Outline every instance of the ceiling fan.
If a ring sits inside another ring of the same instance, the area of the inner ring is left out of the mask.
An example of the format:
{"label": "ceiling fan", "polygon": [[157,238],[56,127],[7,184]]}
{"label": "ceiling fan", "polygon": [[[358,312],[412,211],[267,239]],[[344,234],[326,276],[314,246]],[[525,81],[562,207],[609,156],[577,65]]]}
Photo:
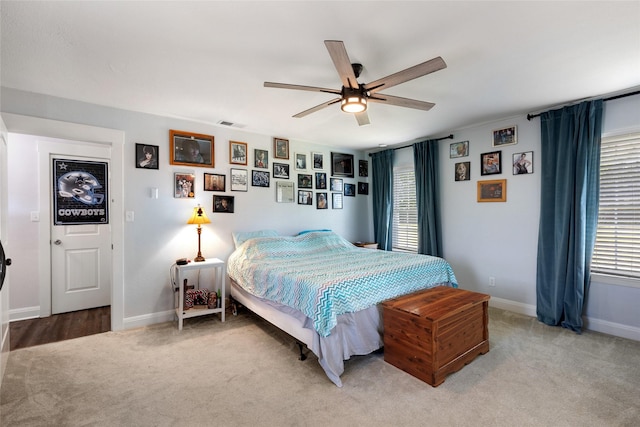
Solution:
{"label": "ceiling fan", "polygon": [[300,118],[339,102],[343,111],[354,114],[360,126],[370,123],[367,111],[368,102],[375,102],[428,111],[436,104],[428,102],[381,94],[379,91],[437,71],[446,68],[446,64],[440,56],[422,63],[366,84],[358,83],[357,79],[363,68],[362,64],[351,63],[342,41],[330,40],[325,40],[325,44],[342,82],[341,90],[309,86],[280,83],[265,82],[263,87],[280,88],[337,94],[341,96],[294,115],[293,117]]}

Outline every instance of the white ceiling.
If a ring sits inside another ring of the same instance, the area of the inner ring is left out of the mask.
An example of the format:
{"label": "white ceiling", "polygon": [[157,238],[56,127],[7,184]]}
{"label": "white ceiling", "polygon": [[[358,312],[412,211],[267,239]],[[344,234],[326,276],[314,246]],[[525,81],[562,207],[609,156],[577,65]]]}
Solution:
{"label": "white ceiling", "polygon": [[[465,126],[536,111],[578,99],[619,92],[640,86],[640,1],[523,2],[435,1],[340,2],[336,1],[256,2],[234,1],[167,2],[153,1],[131,2],[31,2],[1,1],[1,86],[131,110],[215,124],[225,120],[252,132],[328,145],[363,149],[408,142],[422,137],[443,135]],[[389,89],[383,93],[436,103],[429,112],[379,104],[369,106],[370,125],[359,127],[354,118],[334,105],[300,119],[290,116],[336,97],[332,94],[265,88],[262,82],[269,81],[340,89],[341,83],[323,41],[329,39],[344,41],[350,60],[365,65],[359,80],[364,84],[441,55],[448,68]]]}

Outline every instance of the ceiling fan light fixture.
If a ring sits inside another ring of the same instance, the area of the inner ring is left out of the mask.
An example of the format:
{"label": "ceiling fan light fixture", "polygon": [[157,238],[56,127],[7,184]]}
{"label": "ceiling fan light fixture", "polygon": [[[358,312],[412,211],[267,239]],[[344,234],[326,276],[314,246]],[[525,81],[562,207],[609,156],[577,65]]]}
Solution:
{"label": "ceiling fan light fixture", "polygon": [[367,101],[365,97],[358,95],[354,96],[350,96],[342,99],[341,103],[341,107],[342,111],[349,113],[359,113],[365,111],[367,108]]}

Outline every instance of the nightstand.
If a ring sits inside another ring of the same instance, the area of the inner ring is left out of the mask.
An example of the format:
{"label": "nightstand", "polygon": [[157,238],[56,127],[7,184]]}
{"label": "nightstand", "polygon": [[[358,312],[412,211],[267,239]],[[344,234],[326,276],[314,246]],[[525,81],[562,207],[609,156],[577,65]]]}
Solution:
{"label": "nightstand", "polygon": [[[174,289],[178,292],[177,301],[176,314],[178,318],[178,329],[182,331],[184,319],[189,318],[216,313],[220,313],[221,321],[225,322],[225,262],[216,258],[211,258],[201,262],[193,262],[183,265],[174,264],[172,267],[175,272],[176,288]],[[214,279],[210,289],[206,285],[202,287],[214,292],[219,288],[221,301],[219,308],[208,309],[199,309],[193,308],[186,310],[184,308],[184,298],[185,294],[183,278],[186,272],[193,270],[206,270],[210,269],[214,271]]]}

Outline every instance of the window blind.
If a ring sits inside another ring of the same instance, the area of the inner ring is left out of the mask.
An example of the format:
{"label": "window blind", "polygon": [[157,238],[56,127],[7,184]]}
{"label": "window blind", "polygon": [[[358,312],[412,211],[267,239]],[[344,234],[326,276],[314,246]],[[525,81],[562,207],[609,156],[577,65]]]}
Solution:
{"label": "window blind", "polygon": [[417,253],[418,245],[417,213],[415,177],[413,168],[407,167],[399,167],[394,169],[393,208],[393,239],[392,246],[394,250],[408,251]]}
{"label": "window blind", "polygon": [[602,139],[601,152],[599,214],[595,246],[591,269],[592,273],[596,273],[640,280],[640,133],[636,134]]}

